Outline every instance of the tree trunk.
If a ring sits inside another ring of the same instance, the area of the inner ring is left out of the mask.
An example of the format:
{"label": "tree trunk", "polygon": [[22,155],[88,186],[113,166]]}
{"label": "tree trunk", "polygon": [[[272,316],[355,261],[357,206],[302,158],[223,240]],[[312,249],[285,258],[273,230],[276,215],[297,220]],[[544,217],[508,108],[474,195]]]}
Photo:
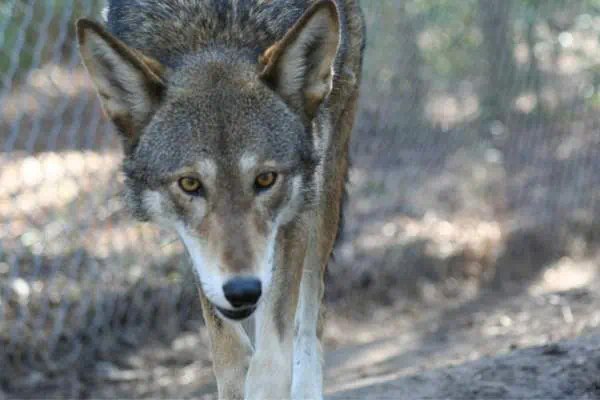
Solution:
{"label": "tree trunk", "polygon": [[497,120],[503,123],[507,122],[515,92],[514,87],[516,72],[513,51],[514,50],[510,17],[513,4],[513,0],[479,0],[479,16],[487,65],[487,84],[481,97],[486,118],[492,120]]}

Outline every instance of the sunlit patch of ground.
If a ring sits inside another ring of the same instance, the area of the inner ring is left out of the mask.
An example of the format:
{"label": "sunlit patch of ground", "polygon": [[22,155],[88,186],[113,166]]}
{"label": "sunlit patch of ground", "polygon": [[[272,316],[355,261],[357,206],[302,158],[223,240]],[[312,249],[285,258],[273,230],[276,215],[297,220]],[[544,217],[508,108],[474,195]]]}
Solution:
{"label": "sunlit patch of ground", "polygon": [[556,292],[565,292],[571,290],[584,288],[597,279],[599,270],[598,269],[597,260],[590,259],[584,260],[578,260],[568,257],[564,257],[549,266],[537,281],[532,284],[529,290],[534,295]]}

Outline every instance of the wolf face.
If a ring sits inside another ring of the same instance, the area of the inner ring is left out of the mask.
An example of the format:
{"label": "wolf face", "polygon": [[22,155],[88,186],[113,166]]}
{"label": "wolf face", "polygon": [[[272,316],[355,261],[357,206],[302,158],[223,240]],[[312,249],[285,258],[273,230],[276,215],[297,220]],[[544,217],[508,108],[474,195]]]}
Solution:
{"label": "wolf face", "polygon": [[215,45],[181,57],[176,67],[168,67],[130,47],[99,25],[88,20],[78,21],[78,33],[81,55],[99,94],[105,114],[112,120],[123,138],[125,157],[123,168],[126,178],[125,198],[134,215],[143,220],[153,221],[178,233],[190,256],[204,293],[224,316],[236,320],[249,316],[268,291],[277,263],[278,241],[287,226],[301,220],[303,213],[311,210],[316,193],[317,169],[324,155],[317,114],[332,89],[334,63],[339,46],[340,26],[336,7],[332,1],[321,1],[314,4],[281,39],[260,53],[250,49],[229,48],[225,45]]}

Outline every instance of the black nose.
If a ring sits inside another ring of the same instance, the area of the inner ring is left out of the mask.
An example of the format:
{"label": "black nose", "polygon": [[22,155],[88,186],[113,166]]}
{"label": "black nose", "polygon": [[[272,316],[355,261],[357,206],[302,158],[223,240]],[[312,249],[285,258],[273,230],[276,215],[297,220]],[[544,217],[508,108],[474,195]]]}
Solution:
{"label": "black nose", "polygon": [[234,308],[240,308],[246,306],[254,306],[258,301],[262,293],[261,285],[261,281],[255,278],[235,278],[228,281],[223,287],[224,295]]}

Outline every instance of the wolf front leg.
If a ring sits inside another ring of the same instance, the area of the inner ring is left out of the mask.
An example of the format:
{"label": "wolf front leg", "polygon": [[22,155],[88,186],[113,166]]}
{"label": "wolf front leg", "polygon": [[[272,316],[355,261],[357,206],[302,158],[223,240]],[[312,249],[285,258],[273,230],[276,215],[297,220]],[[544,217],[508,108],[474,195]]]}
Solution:
{"label": "wolf front leg", "polygon": [[340,226],[341,211],[345,181],[348,169],[348,145],[357,106],[358,90],[354,89],[345,104],[339,119],[333,129],[335,142],[332,146],[331,153],[324,165],[323,176],[335,176],[336,179],[324,180],[323,194],[318,209],[312,220],[308,249],[304,263],[299,304],[296,317],[297,328],[294,346],[294,359],[292,393],[292,400],[321,400],[323,396],[323,362],[321,341],[324,319],[321,312],[324,289],[324,275]]}
{"label": "wolf front leg", "polygon": [[291,397],[292,366],[294,335],[294,322],[300,288],[303,261],[306,251],[308,232],[304,225],[299,227],[297,223],[286,226],[278,233],[274,264],[273,279],[267,294],[256,315],[256,349],[252,359],[246,381],[246,400],[285,400]]}
{"label": "wolf front leg", "polygon": [[292,395],[292,400],[323,400],[323,358],[321,340],[323,325],[321,309],[324,290],[324,272],[334,244],[338,227],[339,215],[339,200],[335,202],[329,202],[328,208],[321,208],[321,213],[327,209],[327,219],[322,215],[315,215],[310,234],[306,257],[304,262],[299,303],[296,318],[296,328],[294,348]]}
{"label": "wolf front leg", "polygon": [[322,259],[318,253],[315,234],[312,233],[303,270],[298,308],[296,318],[296,328],[294,346],[293,363],[292,400],[321,400],[323,396],[323,360],[319,329],[320,312],[324,288],[323,278],[324,266]]}
{"label": "wolf front leg", "polygon": [[226,321],[216,315],[213,307],[200,289],[199,290],[203,314],[209,333],[210,344],[213,361],[213,369],[217,382],[219,400],[244,400],[244,383],[252,353],[252,346],[241,325]]}

